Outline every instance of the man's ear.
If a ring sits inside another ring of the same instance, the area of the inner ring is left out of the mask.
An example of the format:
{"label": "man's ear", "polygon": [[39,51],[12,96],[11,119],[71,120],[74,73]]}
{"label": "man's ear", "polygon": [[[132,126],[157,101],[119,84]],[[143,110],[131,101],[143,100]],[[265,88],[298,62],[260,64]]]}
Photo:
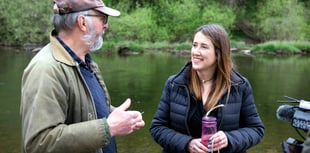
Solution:
{"label": "man's ear", "polygon": [[81,15],[80,14],[77,18],[77,25],[80,29],[81,31],[86,32],[87,30],[87,22],[85,16]]}

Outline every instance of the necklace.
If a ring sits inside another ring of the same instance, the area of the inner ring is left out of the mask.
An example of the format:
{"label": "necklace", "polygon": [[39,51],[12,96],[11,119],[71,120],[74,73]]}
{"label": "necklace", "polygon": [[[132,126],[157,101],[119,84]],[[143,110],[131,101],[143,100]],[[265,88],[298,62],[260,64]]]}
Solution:
{"label": "necklace", "polygon": [[205,83],[213,80],[213,78],[206,80],[202,80],[200,81],[204,84]]}

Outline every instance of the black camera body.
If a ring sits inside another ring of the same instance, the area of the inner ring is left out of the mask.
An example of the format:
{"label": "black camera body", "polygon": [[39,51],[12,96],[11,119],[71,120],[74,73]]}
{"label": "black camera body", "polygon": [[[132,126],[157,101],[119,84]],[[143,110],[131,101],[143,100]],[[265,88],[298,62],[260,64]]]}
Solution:
{"label": "black camera body", "polygon": [[293,127],[301,129],[305,131],[308,131],[310,128],[310,110],[307,110],[299,108],[298,110],[297,108],[292,119],[292,122],[291,123]]}
{"label": "black camera body", "polygon": [[285,141],[282,142],[282,149],[284,153],[301,153],[303,148],[305,139],[299,131],[299,130],[303,130],[306,134],[309,131],[310,127],[310,103],[309,101],[301,100],[297,100],[297,99],[286,96],[285,97],[289,99],[290,99],[290,101],[286,100],[287,101],[277,101],[279,102],[283,102],[298,103],[298,105],[281,105],[277,110],[277,118],[280,120],[286,121],[291,123],[291,126],[296,128],[296,130],[298,133],[304,140],[300,140],[290,137]]}
{"label": "black camera body", "polygon": [[297,99],[286,96],[285,97],[291,100],[287,101],[289,100],[282,100],[277,102],[283,102],[298,103],[298,105],[281,105],[277,110],[277,114],[276,114],[278,119],[281,120],[285,121],[290,122],[293,127],[307,131],[310,129],[310,103],[309,101],[301,100],[297,100]]}

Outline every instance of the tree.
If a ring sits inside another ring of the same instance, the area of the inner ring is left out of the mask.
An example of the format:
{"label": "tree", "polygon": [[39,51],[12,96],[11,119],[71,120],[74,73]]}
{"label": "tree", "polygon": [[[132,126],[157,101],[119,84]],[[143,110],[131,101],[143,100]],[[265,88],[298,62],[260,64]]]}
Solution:
{"label": "tree", "polygon": [[257,26],[258,31],[260,36],[263,36],[263,41],[274,40],[307,40],[309,36],[309,24],[307,24],[306,15],[306,11],[302,4],[297,1],[293,0],[266,0],[258,3],[258,11],[256,16],[258,21]]}

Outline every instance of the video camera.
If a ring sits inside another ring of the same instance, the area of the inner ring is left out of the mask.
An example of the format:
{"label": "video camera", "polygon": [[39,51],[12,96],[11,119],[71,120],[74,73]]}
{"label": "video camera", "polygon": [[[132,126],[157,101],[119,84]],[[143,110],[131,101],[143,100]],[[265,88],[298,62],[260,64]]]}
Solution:
{"label": "video camera", "polygon": [[[278,100],[278,102],[281,102],[298,103],[298,105],[282,105],[278,107],[276,115],[279,120],[281,120],[286,121],[291,123],[292,127],[295,127],[299,135],[305,140],[305,137],[300,133],[298,129],[300,129],[304,131],[304,132],[308,132],[310,128],[310,103],[309,101],[301,100],[296,99],[291,97],[285,96],[288,100]],[[291,137],[290,136],[287,140],[282,142],[282,148],[284,153],[301,153],[303,148],[304,143],[305,142]]]}
{"label": "video camera", "polygon": [[298,103],[298,105],[282,105],[278,107],[277,112],[277,118],[280,120],[291,122],[291,125],[296,128],[301,129],[305,131],[308,131],[310,128],[310,103],[309,101],[301,100],[296,99],[291,97],[285,96],[289,100],[280,100],[277,102],[283,102]]}

